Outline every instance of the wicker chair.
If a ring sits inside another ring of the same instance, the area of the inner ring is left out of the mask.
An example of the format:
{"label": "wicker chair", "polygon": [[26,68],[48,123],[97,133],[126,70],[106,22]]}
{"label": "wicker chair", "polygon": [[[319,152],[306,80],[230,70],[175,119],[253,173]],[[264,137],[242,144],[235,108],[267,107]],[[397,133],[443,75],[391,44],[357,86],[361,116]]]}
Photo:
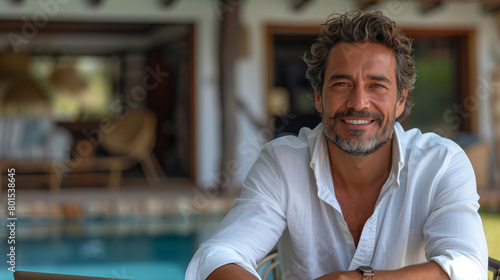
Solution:
{"label": "wicker chair", "polygon": [[[121,157],[122,163],[115,170],[121,177],[121,170],[130,167],[130,162],[135,162],[140,164],[149,183],[158,183],[165,175],[156,158],[153,153],[153,149],[155,144],[155,140],[156,116],[151,110],[140,110],[132,111],[127,115],[117,119],[113,122],[114,130],[104,134],[101,145],[106,151],[117,158],[119,163]],[[113,182],[112,185],[118,185],[118,182]]]}
{"label": "wicker chair", "polygon": [[257,264],[257,272],[258,272],[263,269],[263,272],[258,274],[261,276],[262,280],[265,280],[270,274],[272,271],[273,279],[276,280],[280,280],[281,276],[279,266],[280,263],[278,258],[278,254],[277,250],[275,250],[270,253]]}
{"label": "wicker chair", "polygon": [[488,260],[488,269],[493,272],[493,280],[500,280],[500,261],[490,258]]}

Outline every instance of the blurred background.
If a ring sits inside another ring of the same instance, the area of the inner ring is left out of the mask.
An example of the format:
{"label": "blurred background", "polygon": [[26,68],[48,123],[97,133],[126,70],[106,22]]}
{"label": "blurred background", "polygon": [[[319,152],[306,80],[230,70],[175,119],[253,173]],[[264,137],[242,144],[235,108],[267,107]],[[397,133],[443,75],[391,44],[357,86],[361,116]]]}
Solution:
{"label": "blurred background", "polygon": [[[263,143],[281,135],[297,134],[301,127],[315,127],[320,120],[308,95],[313,93],[305,77],[306,66],[300,58],[308,49],[329,14],[353,9],[380,10],[395,21],[413,40],[418,79],[413,95],[416,103],[411,116],[403,125],[407,129],[415,127],[450,138],[462,146],[470,158],[476,173],[482,215],[491,256],[500,260],[500,153],[500,0],[424,0],[402,1],[354,0],[274,0],[0,0],[0,214],[7,224],[8,169],[15,168],[16,210],[16,270],[23,270],[135,279],[182,279],[189,260],[200,243],[206,240],[232,204],[249,169],[259,154]],[[2,241],[0,245],[0,279],[13,279],[7,263],[8,245]],[[0,233],[3,240],[11,233],[3,226]]]}

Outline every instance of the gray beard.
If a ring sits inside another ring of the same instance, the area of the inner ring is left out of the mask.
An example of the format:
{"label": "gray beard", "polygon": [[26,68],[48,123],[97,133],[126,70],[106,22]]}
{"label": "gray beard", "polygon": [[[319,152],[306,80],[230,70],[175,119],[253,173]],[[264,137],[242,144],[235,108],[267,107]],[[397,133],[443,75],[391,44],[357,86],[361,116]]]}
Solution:
{"label": "gray beard", "polygon": [[[377,134],[366,140],[348,139],[344,139],[334,130],[333,125],[333,120],[323,120],[323,130],[326,137],[329,141],[341,150],[350,155],[358,157],[365,156],[369,155],[375,152],[388,142],[392,138],[394,130],[394,124],[388,124],[383,130],[380,134]],[[365,131],[359,130],[348,130],[349,134],[355,137],[359,137],[363,135]],[[382,135],[385,135],[387,132],[387,136],[385,139],[381,139]],[[332,124],[330,127],[329,124]],[[386,131],[389,130],[389,133]]]}

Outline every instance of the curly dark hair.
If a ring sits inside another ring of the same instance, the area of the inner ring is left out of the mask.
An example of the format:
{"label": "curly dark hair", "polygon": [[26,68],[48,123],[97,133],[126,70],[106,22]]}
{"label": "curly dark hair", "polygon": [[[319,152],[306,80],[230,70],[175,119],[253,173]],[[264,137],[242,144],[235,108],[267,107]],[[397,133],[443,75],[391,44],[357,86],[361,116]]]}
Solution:
{"label": "curly dark hair", "polygon": [[410,113],[413,106],[413,100],[409,94],[414,87],[416,76],[414,61],[411,55],[412,47],[412,40],[404,35],[402,31],[397,27],[395,22],[385,16],[380,11],[370,12],[365,12],[357,10],[353,10],[342,14],[334,13],[329,17],[325,23],[321,25],[320,33],[311,47],[311,53],[309,57],[306,52],[303,58],[307,65],[306,77],[310,82],[313,88],[321,94],[323,85],[327,59],[330,51],[336,44],[341,42],[354,43],[376,43],[381,44],[393,50],[396,60],[396,71],[398,95],[398,99],[401,98],[401,91],[408,87],[408,95],[403,113],[396,120],[403,121]]}

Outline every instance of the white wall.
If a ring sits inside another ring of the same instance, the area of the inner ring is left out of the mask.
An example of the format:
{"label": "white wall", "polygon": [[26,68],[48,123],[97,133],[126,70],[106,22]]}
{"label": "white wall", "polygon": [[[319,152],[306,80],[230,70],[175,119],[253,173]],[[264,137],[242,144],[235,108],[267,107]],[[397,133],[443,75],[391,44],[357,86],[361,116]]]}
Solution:
{"label": "white wall", "polygon": [[[84,1],[66,0],[28,1],[18,6],[6,1],[0,2],[0,18],[25,18],[31,21],[45,13],[50,20],[58,21],[67,20],[124,22],[194,22],[196,27],[196,66],[195,70],[196,92],[195,96],[197,177],[200,185],[205,186],[214,181],[220,173],[219,167],[220,151],[220,111],[217,90],[217,58],[218,28],[220,19],[231,6],[221,7],[217,6],[215,0],[179,0],[171,7],[163,8],[158,0],[104,0],[102,6],[91,8]],[[241,5],[241,20],[247,31],[248,39],[248,55],[239,59],[237,67],[237,93],[254,115],[264,121],[267,115],[265,111],[265,60],[264,29],[266,24],[321,24],[332,11],[340,12],[354,8],[355,1],[313,0],[297,12],[293,10],[289,0],[245,0]],[[446,3],[425,15],[419,13],[419,4],[409,1],[391,1],[379,3],[376,8],[382,10],[401,26],[436,27],[470,27],[477,30],[477,64],[478,92],[480,97],[479,122],[480,135],[485,138],[491,138],[490,112],[487,98],[483,98],[490,91],[489,77],[500,56],[496,29],[491,18],[482,12],[479,5],[474,3]],[[236,170],[222,170],[232,172],[241,182],[259,153],[263,138],[268,134],[270,126],[260,130],[253,127],[242,114],[238,117],[240,125],[237,142],[240,168]]]}

